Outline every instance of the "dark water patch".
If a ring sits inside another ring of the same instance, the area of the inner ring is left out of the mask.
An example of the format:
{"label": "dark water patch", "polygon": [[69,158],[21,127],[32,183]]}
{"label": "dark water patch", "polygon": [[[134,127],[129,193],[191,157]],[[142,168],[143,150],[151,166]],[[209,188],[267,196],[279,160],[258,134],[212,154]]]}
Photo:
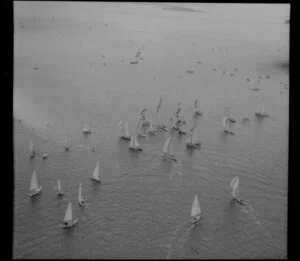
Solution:
{"label": "dark water patch", "polygon": [[250,78],[247,78],[246,81],[249,82],[251,81]]}
{"label": "dark water patch", "polygon": [[278,62],[274,64],[274,66],[276,69],[288,71],[289,69],[289,62],[287,61],[285,62]]}
{"label": "dark water patch", "polygon": [[264,77],[267,79],[269,79],[272,78],[268,75]]}
{"label": "dark water patch", "polygon": [[201,61],[196,62],[199,64],[202,64]]}
{"label": "dark water patch", "polygon": [[40,68],[38,67],[34,67],[34,70],[38,70]]}
{"label": "dark water patch", "polygon": [[186,70],[186,73],[193,74],[195,72],[192,70]]}
{"label": "dark water patch", "polygon": [[253,91],[259,91],[261,89],[257,88],[252,88]]}
{"label": "dark water patch", "polygon": [[231,78],[233,75],[234,77],[234,73],[230,73]]}
{"label": "dark water patch", "polygon": [[216,68],[213,68],[212,71],[216,71]]}

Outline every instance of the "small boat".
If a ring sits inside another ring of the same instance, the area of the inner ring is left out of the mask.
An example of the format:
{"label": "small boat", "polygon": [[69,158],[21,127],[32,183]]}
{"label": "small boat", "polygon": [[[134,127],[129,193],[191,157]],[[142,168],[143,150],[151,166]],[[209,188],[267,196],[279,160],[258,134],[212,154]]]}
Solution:
{"label": "small boat", "polygon": [[139,145],[138,140],[137,142],[137,138],[135,135],[131,137],[130,146],[129,144],[129,149],[133,151],[142,151],[142,149]]}
{"label": "small boat", "polygon": [[100,183],[102,182],[100,178],[99,163],[99,161],[97,161],[97,163],[92,175],[91,179],[96,182],[100,182]]}
{"label": "small boat", "polygon": [[153,127],[151,121],[150,124],[148,132],[150,135],[155,136],[156,135],[156,131]]}
{"label": "small boat", "polygon": [[68,140],[68,135],[66,135],[66,139],[64,149],[65,147],[65,151],[69,151],[70,150],[70,146]]}
{"label": "small boat", "polygon": [[263,103],[262,105],[263,101],[263,98],[260,103],[259,111],[257,112],[255,112],[256,117],[260,118],[269,117],[269,116],[268,114],[264,112]]}
{"label": "small boat", "polygon": [[187,132],[185,128],[181,127],[178,132],[179,135],[187,135]]}
{"label": "small boat", "polygon": [[38,184],[37,175],[35,170],[33,170],[32,177],[31,176],[30,192],[28,195],[32,197],[33,196],[38,195],[42,190],[42,186],[39,186]]}
{"label": "small boat", "polygon": [[33,143],[31,139],[30,141],[29,148],[30,154],[30,158],[34,158],[36,154],[36,153],[33,147]]}
{"label": "small boat", "polygon": [[48,155],[47,153],[43,153],[42,158],[45,159],[49,156]]}
{"label": "small boat", "polygon": [[118,127],[119,126],[121,132],[120,139],[127,140],[129,141],[131,138],[129,134],[127,122],[126,119],[124,122],[123,120],[119,123]]}
{"label": "small boat", "polygon": [[223,118],[222,123],[224,133],[234,135],[234,134],[233,132],[229,130],[229,120],[227,115],[226,114]]}
{"label": "small boat", "polygon": [[90,134],[91,132],[91,130],[88,124],[86,122],[82,131],[84,134]]}
{"label": "small boat", "polygon": [[201,214],[201,210],[200,205],[199,203],[197,194],[196,194],[193,201],[191,211],[191,223],[196,224],[199,222],[202,217]]}
{"label": "small boat", "polygon": [[162,159],[164,160],[177,161],[176,157],[175,159],[175,154],[174,156],[172,152],[171,141],[171,137],[170,134],[166,141],[163,148],[163,152]]}
{"label": "small boat", "polygon": [[61,183],[60,179],[58,179],[57,186],[57,191],[58,189],[57,196],[63,196],[63,192],[61,188]]}
{"label": "small boat", "polygon": [[232,194],[233,200],[234,200],[239,203],[242,204],[244,204],[243,200],[240,199],[239,194],[239,179],[240,178],[236,177],[235,178],[234,177],[230,183],[230,187],[232,188]]}
{"label": "small boat", "polygon": [[78,221],[78,219],[73,219],[72,214],[72,203],[70,202],[67,208],[63,222],[63,223],[62,227],[65,228],[70,228],[74,226]]}
{"label": "small boat", "polygon": [[150,126],[150,121],[147,120],[145,114],[145,113],[147,109],[146,108],[141,111],[142,126],[145,126],[146,127]]}
{"label": "small boat", "polygon": [[195,105],[194,103],[195,107],[195,110],[194,114],[198,116],[201,116],[203,114],[198,108],[198,104],[199,96],[195,101]]}
{"label": "small boat", "polygon": [[190,131],[189,137],[187,142],[186,144],[187,148],[191,149],[195,149],[200,148],[201,144],[199,140],[196,137],[196,128],[192,128]]}
{"label": "small boat", "polygon": [[242,122],[245,123],[249,121],[249,117],[247,116],[245,111],[244,110],[244,115],[242,119]]}
{"label": "small boat", "polygon": [[83,207],[84,205],[85,207],[85,202],[82,196],[82,186],[80,182],[79,186],[78,197],[78,202],[79,206]]}
{"label": "small boat", "polygon": [[162,98],[160,98],[157,108],[157,123],[159,130],[161,130],[165,132],[168,132],[168,128],[165,124],[161,123],[160,122],[159,115],[159,111],[161,107],[163,99],[162,101]]}

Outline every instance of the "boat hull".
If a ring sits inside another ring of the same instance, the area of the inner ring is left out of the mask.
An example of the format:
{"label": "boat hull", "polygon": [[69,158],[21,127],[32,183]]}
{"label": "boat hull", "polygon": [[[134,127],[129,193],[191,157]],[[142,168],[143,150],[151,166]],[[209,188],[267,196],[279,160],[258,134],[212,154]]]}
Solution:
{"label": "boat hull", "polygon": [[168,161],[172,161],[176,162],[178,160],[174,157],[176,156],[170,155],[162,155],[162,159]]}
{"label": "boat hull", "polygon": [[71,149],[69,147],[65,147],[65,151],[69,151]]}
{"label": "boat hull", "polygon": [[68,229],[66,228],[71,228],[75,226],[78,222],[78,219],[77,218],[73,220],[67,224],[63,224],[62,227]]}
{"label": "boat hull", "polygon": [[132,140],[131,139],[131,137],[129,136],[120,136],[120,139],[128,141]]}
{"label": "boat hull", "polygon": [[261,118],[267,117],[270,115],[266,114],[265,114],[257,112],[256,111],[255,116]]}
{"label": "boat hull", "polygon": [[80,207],[84,207],[85,206],[85,202],[83,201],[78,201],[78,203]]}
{"label": "boat hull", "polygon": [[195,115],[200,116],[204,114],[200,111],[195,111]]}
{"label": "boat hull", "polygon": [[101,180],[99,179],[97,179],[93,177],[91,177],[91,180],[98,183],[101,183]]}
{"label": "boat hull", "polygon": [[89,130],[83,130],[82,133],[85,134],[90,134],[92,132]]}
{"label": "boat hull", "polygon": [[162,124],[160,124],[159,127],[160,130],[167,132],[168,130],[167,126],[166,126]]}
{"label": "boat hull", "polygon": [[148,131],[149,134],[153,136],[157,135],[156,134],[156,131],[155,130],[152,130]]}
{"label": "boat hull", "polygon": [[41,193],[42,189],[41,185],[40,188],[36,190],[29,193],[28,195],[31,197],[33,197]]}
{"label": "boat hull", "polygon": [[195,224],[200,223],[198,222],[202,219],[200,215],[197,216],[193,217],[192,216],[191,223],[193,224]]}
{"label": "boat hull", "polygon": [[145,121],[145,123],[144,121],[142,125],[146,127],[149,126],[150,126],[150,122],[149,121]]}
{"label": "boat hull", "polygon": [[58,196],[60,197],[64,195],[62,191],[60,191],[57,193],[57,197]]}
{"label": "boat hull", "polygon": [[129,147],[129,150],[134,151],[142,151],[142,148],[138,147]]}
{"label": "boat hull", "polygon": [[146,138],[146,135],[141,133],[138,133],[138,137],[141,138]]}
{"label": "boat hull", "polygon": [[178,132],[179,135],[186,135],[188,133],[184,130],[180,129]]}
{"label": "boat hull", "polygon": [[232,118],[228,118],[228,121],[233,124],[236,123],[236,120]]}
{"label": "boat hull", "polygon": [[224,130],[224,133],[232,135],[234,135],[234,132],[226,130]]}
{"label": "boat hull", "polygon": [[197,149],[201,147],[201,143],[200,142],[198,143],[194,143],[196,144],[191,143],[187,143],[186,146],[187,148],[192,149]]}

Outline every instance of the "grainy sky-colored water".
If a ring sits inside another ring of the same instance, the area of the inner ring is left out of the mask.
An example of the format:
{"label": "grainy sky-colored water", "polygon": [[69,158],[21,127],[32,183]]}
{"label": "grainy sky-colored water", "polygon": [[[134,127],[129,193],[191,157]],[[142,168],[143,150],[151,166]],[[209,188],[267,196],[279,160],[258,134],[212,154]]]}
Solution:
{"label": "grainy sky-colored water", "polygon": [[[289,17],[289,5],[211,4],[180,4],[39,2],[14,2],[14,116],[23,122],[15,122],[15,143],[14,256],[18,258],[223,258],[285,258],[287,254],[287,197],[289,76],[287,67],[289,52],[289,25],[284,23]],[[165,137],[163,133],[139,141],[143,151],[138,154],[129,153],[127,142],[118,141],[117,123],[122,119],[128,120],[129,132],[133,134],[141,109],[147,108],[146,116],[155,123],[158,98],[163,98],[160,117],[166,124],[176,108],[177,102],[181,102],[182,114],[191,127],[194,100],[199,97],[199,108],[205,113],[198,120],[197,136],[202,142],[201,150],[190,153],[185,148],[186,137],[174,136],[172,140],[173,151],[179,161],[173,165],[162,162],[160,156]],[[200,226],[193,228],[189,225],[191,204],[197,192],[204,218]],[[72,231],[63,231],[59,226],[64,216],[68,202],[73,202],[73,213],[80,221]],[[240,196],[247,202],[246,206],[232,205],[229,183],[234,176],[240,176]],[[221,129],[221,120],[228,106],[238,126],[232,126],[235,136],[225,136]],[[33,168],[37,171],[39,181],[43,188],[42,194],[32,201],[27,195]],[[92,185],[90,177],[98,159],[105,181],[99,186]],[[260,122],[253,116],[262,98],[265,111],[271,115]],[[88,205],[83,209],[79,208],[76,198],[80,181]],[[28,147],[31,138],[39,155],[30,162]],[[89,123],[94,132],[87,139],[80,133],[85,122]],[[56,197],[56,182],[60,178],[65,195],[61,200]],[[63,145],[67,132],[72,146],[70,152],[64,152]],[[137,64],[131,64],[138,50],[142,57]],[[250,117],[249,123],[241,124],[244,113]],[[44,162],[41,158],[42,151],[50,155]]]}

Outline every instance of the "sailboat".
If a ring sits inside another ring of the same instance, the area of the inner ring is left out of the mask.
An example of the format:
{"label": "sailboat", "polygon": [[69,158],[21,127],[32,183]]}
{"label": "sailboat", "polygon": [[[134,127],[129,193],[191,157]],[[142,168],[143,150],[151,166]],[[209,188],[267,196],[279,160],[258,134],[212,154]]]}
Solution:
{"label": "sailboat", "polygon": [[64,149],[65,147],[65,151],[69,151],[70,148],[68,140],[68,135],[66,135],[66,139]]}
{"label": "sailboat", "polygon": [[264,112],[263,102],[263,98],[260,103],[259,111],[254,113],[256,114],[255,115],[260,118],[268,117],[269,116],[268,114]]}
{"label": "sailboat", "polygon": [[47,153],[43,153],[42,156],[43,159],[45,159],[49,156],[48,155]]}
{"label": "sailboat", "polygon": [[96,182],[102,182],[100,178],[99,163],[99,161],[97,161],[97,163],[92,175],[91,179]]}
{"label": "sailboat", "polygon": [[229,130],[229,120],[227,115],[226,114],[223,118],[222,123],[224,133],[234,135],[234,134],[233,132]]}
{"label": "sailboat", "polygon": [[171,139],[171,137],[170,134],[166,141],[163,147],[163,152],[162,159],[165,160],[177,161],[175,157],[172,152]]}
{"label": "sailboat", "polygon": [[119,127],[121,132],[120,138],[124,140],[129,140],[132,138],[129,135],[128,127],[126,119],[124,122],[123,120],[119,123]]}
{"label": "sailboat", "polygon": [[142,148],[140,147],[136,136],[135,135],[131,137],[130,146],[129,144],[129,149],[135,151],[142,151]]}
{"label": "sailboat", "polygon": [[145,114],[145,113],[147,109],[146,108],[142,110],[141,113],[141,118],[143,122],[142,121],[142,125],[147,127],[148,126],[150,125],[150,121],[147,120]]}
{"label": "sailboat", "polygon": [[197,139],[196,134],[196,129],[195,127],[191,129],[190,132],[188,140],[186,144],[187,148],[193,149],[196,148],[200,148],[201,144],[199,140]]}
{"label": "sailboat", "polygon": [[227,116],[229,123],[233,124],[237,122],[236,121],[231,115],[229,111],[229,107],[225,112],[226,117]]}
{"label": "sailboat", "polygon": [[42,188],[43,187],[38,185],[37,175],[35,170],[33,170],[31,181],[30,188],[30,193],[28,195],[32,197],[33,196],[37,195],[41,192]]}
{"label": "sailboat", "polygon": [[156,131],[153,127],[153,126],[151,121],[150,124],[148,132],[149,134],[155,136],[156,135]]}
{"label": "sailboat", "polygon": [[78,221],[78,219],[73,219],[72,214],[72,203],[70,202],[67,208],[63,222],[63,223],[62,227],[65,228],[70,228],[74,226]]}
{"label": "sailboat", "polygon": [[167,126],[162,123],[160,123],[159,115],[159,111],[161,107],[163,99],[162,101],[162,98],[160,98],[157,108],[157,124],[160,130],[167,132],[168,130]]}
{"label": "sailboat", "polygon": [[79,186],[78,197],[78,202],[80,206],[84,206],[85,204],[85,202],[82,196],[82,186],[80,182]]}
{"label": "sailboat", "polygon": [[63,194],[63,192],[61,188],[61,183],[60,179],[58,179],[57,184],[57,189],[58,191],[57,196],[62,196]]}
{"label": "sailboat", "polygon": [[191,211],[191,221],[194,225],[195,224],[202,218],[201,215],[201,210],[200,205],[199,203],[197,194],[196,194],[193,201]]}
{"label": "sailboat", "polygon": [[88,124],[86,122],[82,131],[84,134],[90,134],[91,132],[91,130]]}
{"label": "sailboat", "polygon": [[195,115],[200,116],[203,114],[198,108],[198,103],[197,105],[199,98],[199,96],[195,101],[194,105],[195,109]]}
{"label": "sailboat", "polygon": [[239,194],[239,177],[235,177],[235,179],[234,177],[230,183],[230,187],[232,188],[232,194],[233,200],[237,201],[239,203],[244,204],[244,202],[240,199]]}
{"label": "sailboat", "polygon": [[242,122],[245,123],[249,121],[249,117],[246,115],[246,111],[244,109],[244,115],[242,119]]}
{"label": "sailboat", "polygon": [[33,143],[31,139],[30,141],[29,145],[30,157],[30,158],[34,158],[36,154],[36,153],[33,147]]}

